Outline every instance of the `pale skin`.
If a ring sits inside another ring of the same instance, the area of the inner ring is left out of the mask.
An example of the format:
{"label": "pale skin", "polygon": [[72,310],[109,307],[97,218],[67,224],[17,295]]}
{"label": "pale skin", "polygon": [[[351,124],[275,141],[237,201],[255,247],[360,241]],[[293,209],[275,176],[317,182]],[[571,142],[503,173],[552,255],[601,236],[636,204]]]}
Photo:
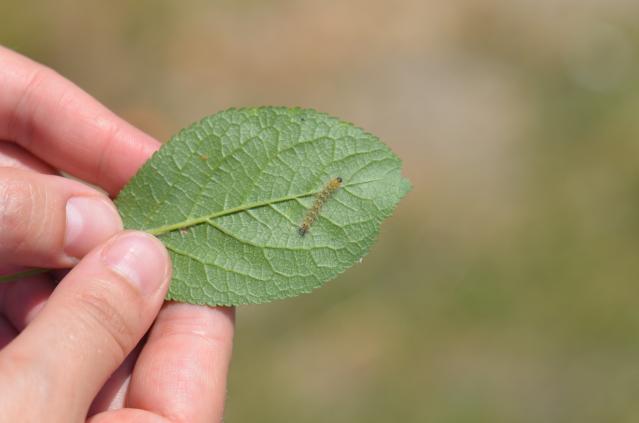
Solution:
{"label": "pale skin", "polygon": [[150,234],[122,230],[122,223],[109,197],[86,185],[57,175],[62,171],[103,188],[112,198],[160,145],[157,141],[115,115],[86,93],[51,69],[0,46],[0,275],[31,267],[74,268],[58,283],[48,274],[0,285],[0,422],[84,422],[189,423],[221,421],[226,393],[226,377],[232,349],[234,310],[163,302],[171,272],[170,260],[162,244]]}

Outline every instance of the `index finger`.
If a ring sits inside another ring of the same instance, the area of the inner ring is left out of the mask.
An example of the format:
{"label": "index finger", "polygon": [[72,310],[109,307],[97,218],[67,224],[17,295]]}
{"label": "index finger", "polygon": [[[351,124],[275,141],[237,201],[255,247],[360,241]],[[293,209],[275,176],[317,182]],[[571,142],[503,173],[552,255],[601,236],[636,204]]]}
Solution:
{"label": "index finger", "polygon": [[127,406],[150,411],[180,421],[196,423],[201,422],[221,421],[226,397],[226,379],[231,356],[234,327],[234,309],[230,308],[201,306],[167,302],[160,312],[138,359],[133,373],[128,393]]}
{"label": "index finger", "polygon": [[0,139],[13,141],[55,167],[89,182],[99,185],[111,194],[115,195],[160,145],[156,140],[121,119],[81,89],[54,71],[0,45]]}

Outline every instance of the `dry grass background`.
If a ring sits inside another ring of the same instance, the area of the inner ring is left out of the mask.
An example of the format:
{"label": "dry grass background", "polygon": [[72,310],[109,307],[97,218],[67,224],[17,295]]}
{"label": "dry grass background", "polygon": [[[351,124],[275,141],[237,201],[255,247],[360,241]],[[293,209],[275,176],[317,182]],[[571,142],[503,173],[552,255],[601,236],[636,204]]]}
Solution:
{"label": "dry grass background", "polygon": [[233,106],[272,104],[311,107],[344,118],[382,137],[403,159],[414,188],[385,226],[374,250],[360,264],[314,294],[272,304],[239,308],[236,352],[231,373],[227,422],[366,422],[411,421],[456,422],[627,422],[639,420],[639,192],[639,3],[631,0],[548,0],[254,1],[150,1],[1,1],[0,42],[53,67],[133,123],[162,140],[200,117]]}

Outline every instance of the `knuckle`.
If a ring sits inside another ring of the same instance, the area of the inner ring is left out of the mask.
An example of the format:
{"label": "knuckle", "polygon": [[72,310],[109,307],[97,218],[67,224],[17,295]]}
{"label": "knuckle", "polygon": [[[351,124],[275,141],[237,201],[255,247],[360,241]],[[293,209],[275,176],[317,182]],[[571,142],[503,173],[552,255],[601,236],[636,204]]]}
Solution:
{"label": "knuckle", "polygon": [[120,361],[124,359],[136,341],[137,341],[135,332],[116,303],[119,303],[111,299],[102,291],[86,290],[78,294],[77,302],[79,303],[78,309],[87,321],[87,323],[90,327],[94,327],[105,335],[110,341],[106,342],[114,347],[114,353]]}
{"label": "knuckle", "polygon": [[219,319],[219,315],[213,318],[210,313],[204,313],[198,316],[188,315],[184,315],[179,313],[169,314],[162,319],[156,322],[154,329],[157,335],[163,338],[194,339],[206,345],[213,350],[226,346],[233,337],[233,325],[230,319]]}
{"label": "knuckle", "polygon": [[38,95],[49,82],[57,77],[57,73],[52,69],[44,66],[38,65],[26,79],[20,90],[20,94],[13,108],[13,113],[9,116],[7,133],[9,134],[9,138],[14,140],[25,148],[33,141],[34,125],[33,119],[29,117],[38,105]]}
{"label": "knuckle", "polygon": [[13,348],[15,349],[4,349],[0,355],[0,375],[7,379],[12,380],[14,375],[24,375],[33,365],[34,358],[31,354],[26,354],[23,350]]}
{"label": "knuckle", "polygon": [[20,349],[4,349],[0,355],[0,380],[4,381],[0,386],[0,420],[5,421],[2,417],[12,415],[20,415],[25,419],[20,421],[39,421],[34,419],[38,414],[39,409],[33,407],[28,410],[20,409],[19,404],[12,403],[11,398],[31,398],[36,405],[40,401],[45,402],[54,396],[56,392],[55,385],[47,372],[43,372],[42,368],[34,365],[38,358],[33,355],[26,353]]}
{"label": "knuckle", "polygon": [[3,249],[9,249],[13,251],[20,251],[30,238],[38,237],[39,228],[38,228],[40,220],[36,219],[34,215],[38,209],[38,204],[40,199],[38,190],[33,183],[27,180],[20,180],[8,178],[0,185],[0,231],[2,231],[2,241]]}
{"label": "knuckle", "polygon": [[118,137],[120,132],[120,127],[110,120],[108,119],[100,119],[99,124],[102,130],[103,138],[100,143],[102,146],[97,163],[96,164],[95,173],[98,181],[99,180],[109,179],[108,165],[111,161],[112,149],[118,143],[114,142]]}

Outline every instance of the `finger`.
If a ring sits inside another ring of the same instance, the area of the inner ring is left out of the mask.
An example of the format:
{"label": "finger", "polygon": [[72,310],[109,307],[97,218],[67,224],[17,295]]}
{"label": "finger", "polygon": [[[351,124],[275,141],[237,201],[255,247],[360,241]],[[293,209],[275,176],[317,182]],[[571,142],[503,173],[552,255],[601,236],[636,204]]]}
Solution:
{"label": "finger", "polygon": [[118,117],[82,90],[52,70],[10,50],[0,47],[0,93],[0,123],[0,138],[13,141],[54,166],[87,181],[100,185],[111,194],[116,194],[159,146],[158,142]]}
{"label": "finger", "polygon": [[9,262],[17,265],[41,267],[68,267],[94,247],[122,229],[122,224],[118,212],[107,197],[83,184],[59,176],[47,175],[16,169],[0,168],[0,262]]}
{"label": "finger", "polygon": [[53,291],[54,285],[48,277],[43,275],[39,275],[14,282],[0,284],[0,310],[18,331],[22,331],[35,318],[46,302]]}
{"label": "finger", "polygon": [[110,411],[98,414],[87,420],[87,423],[174,423],[163,417],[153,413],[143,410],[126,408],[124,409]]}
{"label": "finger", "polygon": [[234,308],[215,308],[175,303],[166,303],[158,316],[144,348],[136,364],[129,389],[127,406],[151,411],[166,417],[175,422],[202,422],[221,421],[226,393],[226,378],[231,355],[234,320]]}
{"label": "finger", "polygon": [[5,141],[0,141],[0,167],[8,167],[48,174],[56,174],[57,172],[53,168],[34,156],[30,153],[15,144]]}
{"label": "finger", "polygon": [[0,350],[1,350],[14,339],[17,334],[16,330],[11,324],[4,316],[0,315]]}
{"label": "finger", "polygon": [[[170,276],[170,264],[168,255],[162,243],[152,236],[139,232],[125,232],[116,236],[87,255],[58,286],[34,321],[10,344],[0,354],[0,381],[9,380],[17,373],[33,383],[20,385],[26,392],[20,393],[32,399],[34,403],[49,407],[50,422],[64,415],[67,421],[76,421],[85,416],[90,404],[103,384],[131,351],[147,330],[160,307],[167,289]],[[12,371],[2,366],[3,362],[12,364]]]}
{"label": "finger", "polygon": [[88,415],[89,416],[105,411],[119,409],[125,407],[126,398],[133,368],[141,350],[141,346],[140,344],[128,355],[124,361],[109,378],[100,390],[96,397],[92,403]]}

